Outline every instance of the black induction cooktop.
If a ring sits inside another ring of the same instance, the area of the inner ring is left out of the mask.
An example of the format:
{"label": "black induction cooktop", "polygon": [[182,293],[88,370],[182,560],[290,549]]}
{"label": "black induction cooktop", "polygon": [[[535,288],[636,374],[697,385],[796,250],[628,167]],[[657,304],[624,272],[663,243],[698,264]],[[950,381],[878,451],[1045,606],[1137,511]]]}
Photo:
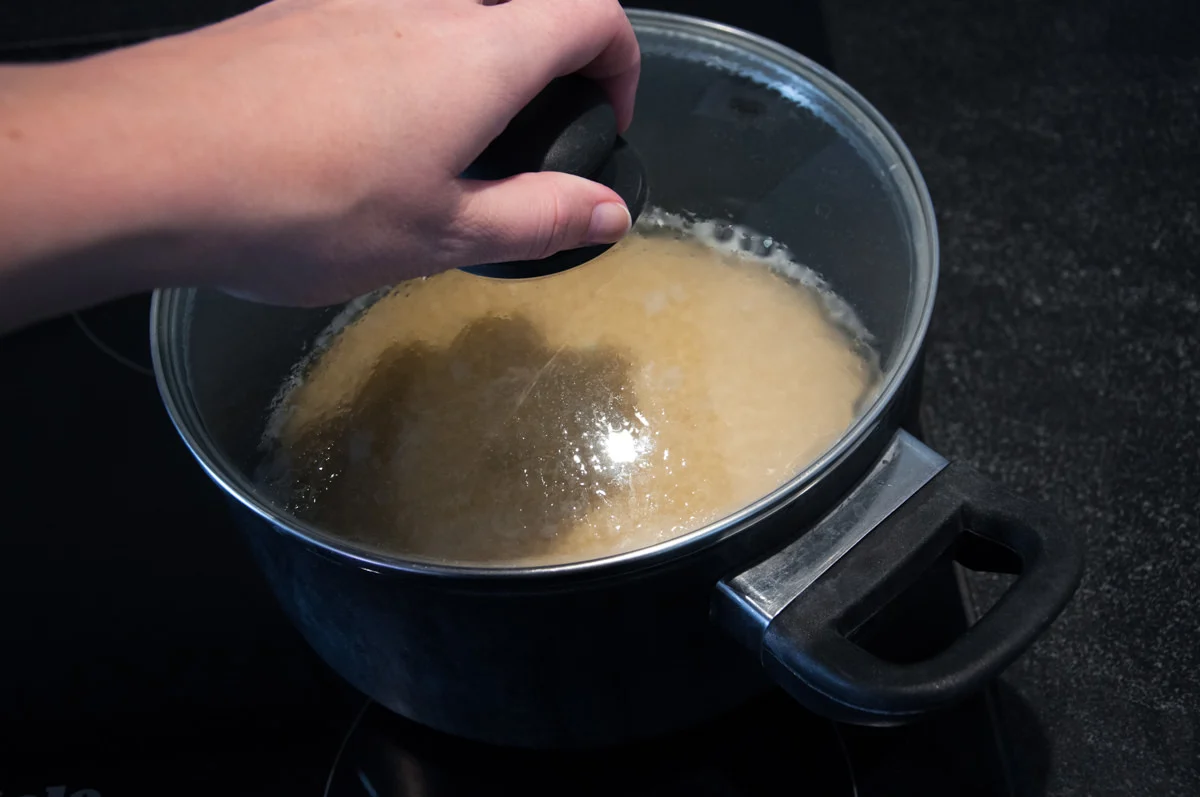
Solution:
{"label": "black induction cooktop", "polygon": [[[148,297],[138,296],[0,338],[0,436],[10,468],[0,486],[4,510],[0,546],[0,794],[4,797],[183,797],[219,795],[370,797],[503,794],[743,796],[794,793],[830,795],[1011,795],[1010,739],[995,719],[995,695],[989,693],[918,725],[887,730],[839,726],[805,712],[778,692],[698,728],[634,747],[565,753],[506,750],[453,739],[411,723],[365,701],[317,661],[273,603],[231,524],[223,500],[192,460],[164,414],[150,373],[146,340]],[[954,565],[948,563],[891,609],[871,643],[879,654],[902,659],[936,651],[971,621],[972,609]],[[760,32],[829,65],[818,4],[790,0],[680,1],[635,4],[705,16]],[[0,51],[3,60],[61,57],[140,38],[123,19],[121,31]],[[142,28],[162,27],[147,3]]]}
{"label": "black induction cooktop", "polygon": [[[164,726],[125,727],[128,716],[112,715],[116,740],[97,737],[93,744],[8,752],[0,761],[0,794],[36,797],[199,797],[203,795],[306,795],[334,797],[454,797],[492,794],[534,797],[569,794],[581,797],[753,797],[779,794],[782,788],[833,797],[974,795],[1007,797],[1013,793],[1008,739],[995,718],[995,696],[990,692],[926,721],[902,728],[876,729],[839,725],[806,712],[782,693],[769,693],[733,712],[686,731],[630,746],[581,751],[535,751],[494,747],[450,737],[401,718],[366,700],[326,673],[309,693],[294,692],[290,712],[280,712],[274,723],[249,701],[245,718],[180,736],[178,729],[189,717],[177,713]],[[953,563],[947,562],[881,617],[872,649],[893,659],[924,657],[961,632],[973,614]]]}
{"label": "black induction cooktop", "polygon": [[[334,756],[326,786],[329,797],[451,797],[494,793],[541,797],[570,794],[582,797],[753,797],[791,793],[852,797],[874,795],[1011,795],[1007,743],[993,717],[993,695],[987,694],[925,722],[899,729],[870,729],[839,725],[806,712],[782,693],[771,693],[737,710],[691,730],[633,746],[582,752],[542,752],[501,749],[453,739],[417,726],[369,703],[353,719]],[[948,641],[964,627],[973,610],[959,602],[959,583],[949,561],[893,609],[887,636],[874,639],[875,650],[892,658],[922,657]]]}
{"label": "black induction cooktop", "polygon": [[[890,730],[840,726],[805,712],[782,693],[773,693],[698,728],[631,747],[572,753],[505,750],[454,739],[406,721],[366,701],[320,664],[276,608],[229,521],[226,506],[176,438],[145,368],[146,297],[138,297],[0,339],[0,366],[23,377],[0,393],[0,430],[12,459],[26,464],[4,481],[5,533],[0,536],[0,660],[0,793],[6,797],[119,797],[227,795],[366,797],[503,794],[771,796],[790,783],[821,795],[1011,795],[1013,734],[996,720],[996,695],[989,693],[923,723]],[[884,658],[910,660],[930,655],[960,633],[977,614],[956,565],[947,561],[867,628],[862,642]]]}

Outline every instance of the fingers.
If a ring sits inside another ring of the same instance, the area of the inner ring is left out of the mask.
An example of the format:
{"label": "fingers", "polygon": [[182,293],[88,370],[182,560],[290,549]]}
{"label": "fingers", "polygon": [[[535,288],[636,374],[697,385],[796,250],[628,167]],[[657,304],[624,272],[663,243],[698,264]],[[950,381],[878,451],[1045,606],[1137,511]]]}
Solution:
{"label": "fingers", "polygon": [[576,176],[553,172],[523,174],[496,182],[462,181],[462,198],[454,225],[456,254],[473,264],[542,258],[562,250],[592,244],[616,242],[630,229],[630,215],[619,195],[604,186]]}
{"label": "fingers", "polygon": [[553,78],[577,72],[596,80],[605,88],[616,111],[619,130],[623,133],[632,121],[635,95],[640,71],[640,51],[634,30],[618,0],[511,0],[491,12],[511,14],[518,31],[529,40],[529,45],[513,53],[522,80],[528,81],[535,93]]}

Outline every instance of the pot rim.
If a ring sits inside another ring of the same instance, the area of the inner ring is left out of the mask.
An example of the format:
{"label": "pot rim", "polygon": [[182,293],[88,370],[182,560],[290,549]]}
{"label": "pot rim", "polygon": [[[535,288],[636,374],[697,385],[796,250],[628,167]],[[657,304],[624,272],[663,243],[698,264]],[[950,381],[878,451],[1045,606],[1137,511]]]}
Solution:
{"label": "pot rim", "polygon": [[[867,438],[878,424],[919,357],[932,314],[939,274],[939,242],[932,200],[913,156],[892,126],[859,93],[819,64],[769,39],[722,23],[678,13],[631,8],[625,10],[635,29],[655,28],[668,33],[691,33],[717,39],[753,53],[802,76],[850,116],[877,149],[896,155],[891,174],[902,171],[907,180],[896,179],[913,227],[913,244],[918,252],[914,301],[908,309],[903,338],[869,408],[863,412],[833,445],[797,475],[753,503],[724,518],[658,544],[592,560],[555,564],[520,566],[460,564],[394,555],[349,542],[281,511],[258,497],[250,480],[212,444],[190,394],[180,337],[172,320],[180,317],[193,289],[171,288],[154,291],[150,313],[150,342],[157,385],[172,423],[207,475],[230,496],[277,529],[337,557],[349,559],[363,569],[445,577],[502,579],[609,575],[618,570],[641,569],[690,554],[728,538],[762,515],[769,514],[806,490]],[[928,273],[921,280],[923,264]]]}

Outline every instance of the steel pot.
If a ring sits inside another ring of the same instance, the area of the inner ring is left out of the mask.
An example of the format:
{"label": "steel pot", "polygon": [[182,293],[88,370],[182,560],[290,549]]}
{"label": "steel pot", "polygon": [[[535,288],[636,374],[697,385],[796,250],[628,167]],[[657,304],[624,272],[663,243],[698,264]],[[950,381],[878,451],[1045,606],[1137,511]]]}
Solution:
{"label": "steel pot", "polygon": [[[255,556],[287,614],[323,659],[350,683],[389,709],[436,729],[483,741],[526,746],[595,745],[654,735],[710,717],[776,682],[808,708],[838,720],[870,724],[901,723],[949,705],[977,691],[1026,649],[1066,605],[1081,576],[1082,554],[1074,537],[1041,510],[936,453],[900,428],[918,399],[922,345],[934,304],[938,259],[934,212],[918,168],[895,132],[864,99],[827,71],[766,39],[710,22],[671,14],[630,10],[645,58],[638,119],[627,135],[645,161],[652,199],[664,207],[743,222],[784,240],[852,305],[876,336],[883,376],[874,397],[844,436],[801,474],[731,517],[658,545],[594,561],[535,567],[486,568],[415,561],[350,543],[288,515],[250,479],[267,406],[294,364],[340,308],[306,310],[261,306],[204,290],[169,290],[154,297],[151,345],[160,388],[172,420],[201,465],[233,501]],[[860,644],[856,632],[920,575],[951,555],[968,566],[1020,572],[1005,596],[953,645],[924,662],[881,661]]]}

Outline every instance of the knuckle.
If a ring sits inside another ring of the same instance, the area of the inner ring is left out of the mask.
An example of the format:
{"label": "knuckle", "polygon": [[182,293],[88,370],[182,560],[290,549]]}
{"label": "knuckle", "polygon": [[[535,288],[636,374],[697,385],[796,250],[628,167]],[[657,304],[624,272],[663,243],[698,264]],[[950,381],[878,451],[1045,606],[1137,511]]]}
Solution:
{"label": "knuckle", "polygon": [[626,18],[624,11],[618,0],[576,0],[576,16],[584,15],[590,24],[594,25],[601,29],[610,29],[616,24]]}
{"label": "knuckle", "polygon": [[552,186],[545,191],[541,203],[535,237],[529,243],[529,259],[542,259],[564,248],[571,236],[571,215],[569,211],[569,203],[559,188]]}
{"label": "knuckle", "polygon": [[624,17],[624,12],[618,0],[556,0],[539,8],[539,15],[555,29],[565,26],[577,30],[587,30],[599,26],[604,27],[618,16]]}

